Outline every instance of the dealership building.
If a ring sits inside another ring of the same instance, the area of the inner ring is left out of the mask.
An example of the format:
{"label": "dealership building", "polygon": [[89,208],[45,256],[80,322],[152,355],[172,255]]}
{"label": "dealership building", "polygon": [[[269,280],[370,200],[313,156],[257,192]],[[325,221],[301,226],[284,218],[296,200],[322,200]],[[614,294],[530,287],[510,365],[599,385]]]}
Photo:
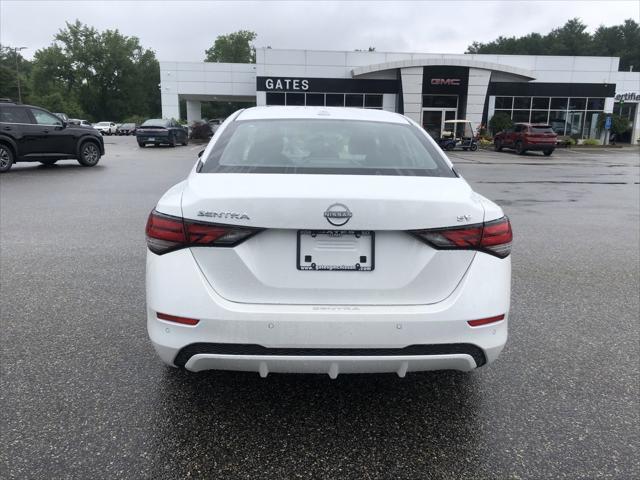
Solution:
{"label": "dealership building", "polygon": [[334,106],[381,109],[401,113],[415,120],[434,136],[439,136],[447,119],[468,119],[475,128],[486,123],[497,111],[509,115],[513,121],[549,124],[560,135],[568,135],[577,139],[605,137],[598,127],[599,117],[613,112],[629,119],[633,129],[618,140],[635,142],[640,136],[640,72],[620,72],[618,57],[589,57],[506,55],[399,53],[357,51],[287,50],[260,48],[256,50],[256,64],[160,61],[162,109],[164,118],[180,118],[180,100],[186,101],[187,121],[201,119],[201,102],[232,101],[254,102],[258,105]]}

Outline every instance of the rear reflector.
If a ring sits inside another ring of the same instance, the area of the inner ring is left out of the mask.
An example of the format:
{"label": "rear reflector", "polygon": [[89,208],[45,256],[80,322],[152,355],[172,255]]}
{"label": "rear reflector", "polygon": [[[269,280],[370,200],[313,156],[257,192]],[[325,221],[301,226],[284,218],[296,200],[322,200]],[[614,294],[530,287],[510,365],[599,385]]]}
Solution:
{"label": "rear reflector", "polygon": [[146,227],[147,244],[149,249],[154,253],[161,255],[181,248],[197,246],[228,247],[233,247],[260,231],[260,229],[235,226],[231,225],[224,225],[196,222],[178,217],[162,214],[154,210],[149,216]]}
{"label": "rear reflector", "polygon": [[176,323],[193,326],[198,324],[200,320],[191,318],[170,315],[159,312],[157,312],[157,318],[163,320],[171,322]]}
{"label": "rear reflector", "polygon": [[512,232],[510,222],[506,216],[496,220],[479,224],[448,228],[417,230],[409,232],[437,249],[470,249],[482,251],[503,259],[511,253]]}
{"label": "rear reflector", "polygon": [[496,316],[482,319],[472,320],[471,320],[467,322],[470,326],[475,327],[489,324],[498,322],[504,320],[505,316],[504,314]]}

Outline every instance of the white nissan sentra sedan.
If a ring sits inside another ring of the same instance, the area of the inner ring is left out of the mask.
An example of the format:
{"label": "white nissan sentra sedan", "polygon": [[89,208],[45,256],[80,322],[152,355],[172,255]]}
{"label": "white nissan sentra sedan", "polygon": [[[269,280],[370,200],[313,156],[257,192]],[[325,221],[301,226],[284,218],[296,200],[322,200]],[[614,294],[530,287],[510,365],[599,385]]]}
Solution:
{"label": "white nissan sentra sedan", "polygon": [[324,373],[333,378],[342,373],[394,372],[403,377],[407,372],[446,369],[468,371],[496,360],[506,341],[510,292],[512,227],[500,207],[473,191],[426,132],[411,120],[399,114],[376,110],[312,107],[257,107],[236,112],[222,124],[187,178],[167,191],[150,214],[146,228],[148,250],[146,287],[148,334],[163,362],[192,371],[215,369],[259,372]]}

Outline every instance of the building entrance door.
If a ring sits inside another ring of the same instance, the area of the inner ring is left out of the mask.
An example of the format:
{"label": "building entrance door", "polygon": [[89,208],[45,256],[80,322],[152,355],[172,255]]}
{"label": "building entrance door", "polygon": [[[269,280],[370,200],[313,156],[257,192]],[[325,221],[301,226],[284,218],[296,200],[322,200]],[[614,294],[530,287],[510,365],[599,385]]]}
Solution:
{"label": "building entrance door", "polygon": [[457,109],[453,108],[424,108],[422,114],[422,126],[434,139],[438,140],[441,138],[444,127],[445,120],[453,120],[457,119]]}

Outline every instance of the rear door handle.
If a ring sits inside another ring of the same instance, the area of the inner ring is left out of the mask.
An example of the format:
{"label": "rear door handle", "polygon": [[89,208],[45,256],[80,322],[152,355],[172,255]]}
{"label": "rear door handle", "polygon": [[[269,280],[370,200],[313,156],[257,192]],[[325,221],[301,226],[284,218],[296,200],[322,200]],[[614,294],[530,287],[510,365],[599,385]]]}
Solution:
{"label": "rear door handle", "polygon": [[2,129],[4,130],[8,130],[6,131],[11,130],[12,130],[12,127],[8,126],[6,126]]}

